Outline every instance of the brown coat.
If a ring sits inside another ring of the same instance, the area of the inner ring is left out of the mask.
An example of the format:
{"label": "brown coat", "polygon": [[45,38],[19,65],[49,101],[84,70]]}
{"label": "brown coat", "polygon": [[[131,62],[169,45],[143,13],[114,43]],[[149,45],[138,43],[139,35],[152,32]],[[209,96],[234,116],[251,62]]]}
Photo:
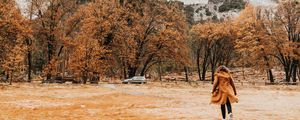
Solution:
{"label": "brown coat", "polygon": [[212,94],[211,101],[212,104],[220,104],[218,105],[226,104],[228,98],[231,104],[232,103],[238,102],[238,99],[236,95],[236,89],[234,85],[232,77],[229,73],[221,71],[221,72],[216,73],[214,77],[215,77]]}

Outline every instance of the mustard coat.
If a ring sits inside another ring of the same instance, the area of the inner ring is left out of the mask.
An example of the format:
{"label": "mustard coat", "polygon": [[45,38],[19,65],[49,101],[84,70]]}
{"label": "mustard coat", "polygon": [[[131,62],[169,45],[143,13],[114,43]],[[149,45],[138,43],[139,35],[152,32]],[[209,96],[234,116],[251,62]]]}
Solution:
{"label": "mustard coat", "polygon": [[221,72],[216,73],[214,77],[215,79],[214,81],[212,94],[211,98],[211,102],[212,104],[216,104],[221,105],[226,104],[228,98],[231,104],[232,103],[238,102],[238,99],[236,95],[236,89],[234,85],[234,83],[232,77],[229,73],[221,71]]}

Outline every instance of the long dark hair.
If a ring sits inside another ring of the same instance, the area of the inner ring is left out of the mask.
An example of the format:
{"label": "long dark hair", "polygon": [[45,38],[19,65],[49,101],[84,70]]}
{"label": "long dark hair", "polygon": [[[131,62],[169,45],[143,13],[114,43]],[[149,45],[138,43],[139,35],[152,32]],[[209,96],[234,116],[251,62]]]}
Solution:
{"label": "long dark hair", "polygon": [[228,73],[230,73],[230,71],[226,66],[222,65],[220,66],[216,69],[216,73],[218,73],[222,71]]}

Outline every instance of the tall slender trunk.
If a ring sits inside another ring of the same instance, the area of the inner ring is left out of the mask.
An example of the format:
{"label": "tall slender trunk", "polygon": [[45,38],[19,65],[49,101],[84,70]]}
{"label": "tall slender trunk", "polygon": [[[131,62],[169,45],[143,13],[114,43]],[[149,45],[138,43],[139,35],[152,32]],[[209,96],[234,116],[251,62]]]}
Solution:
{"label": "tall slender trunk", "polygon": [[[267,68],[268,78],[270,82],[270,83],[274,83],[274,79],[271,68],[270,69],[270,65],[269,60],[267,56],[263,56],[266,63]],[[265,55],[264,49],[261,50],[264,52]]]}
{"label": "tall slender trunk", "polygon": [[146,71],[150,62],[146,62],[148,63],[145,63],[140,73],[140,76],[144,76],[146,73]]}
{"label": "tall slender trunk", "polygon": [[[89,55],[88,57],[88,52],[89,51],[85,50],[85,61],[83,73],[83,84],[86,84],[88,77],[89,70],[88,65],[88,61]],[[87,47],[87,43],[86,41],[86,45]]]}
{"label": "tall slender trunk", "polygon": [[246,79],[245,74],[245,69],[244,64],[242,68],[242,72],[243,80],[245,80]]}
{"label": "tall slender trunk", "polygon": [[149,56],[145,62],[143,66],[141,71],[140,76],[144,76],[146,74],[147,68],[148,68],[150,63],[152,60],[154,56],[154,54],[153,54],[149,55]]}
{"label": "tall slender trunk", "polygon": [[202,65],[202,80],[204,81],[206,78],[207,67],[204,63],[204,65]]}
{"label": "tall slender trunk", "polygon": [[86,72],[85,72],[82,78],[83,80],[83,84],[86,84],[87,80],[87,77]]}
{"label": "tall slender trunk", "polygon": [[31,82],[31,76],[32,68],[31,55],[31,50],[28,50],[27,56],[28,64],[28,82]]}
{"label": "tall slender trunk", "polygon": [[158,70],[159,76],[159,80],[162,81],[162,66],[160,61],[159,63],[159,64],[158,68],[159,66]]}
{"label": "tall slender trunk", "polygon": [[198,49],[197,52],[196,65],[197,63],[197,70],[199,78],[199,80],[202,80],[201,75],[200,62],[200,49]]}
{"label": "tall slender trunk", "polygon": [[271,69],[268,69],[268,76],[271,83],[274,83],[274,79],[273,74]]}
{"label": "tall slender trunk", "polygon": [[215,65],[212,64],[211,67],[211,71],[212,75],[211,73],[212,85],[214,81],[215,68]]}
{"label": "tall slender trunk", "polygon": [[299,82],[300,82],[300,65],[298,65],[298,73],[297,74]]}
{"label": "tall slender trunk", "polygon": [[[52,52],[53,47],[49,41],[48,46],[48,52],[47,50],[48,54],[48,64],[50,64],[52,59],[52,55],[53,51]],[[51,79],[51,75],[52,77],[51,72],[52,68],[49,69],[51,69],[47,74],[47,80]]]}
{"label": "tall slender trunk", "polygon": [[286,66],[285,69],[285,82],[290,82],[290,68]]}
{"label": "tall slender trunk", "polygon": [[[32,41],[30,38],[27,38],[26,43],[27,41],[28,51],[27,56],[28,60],[27,58],[28,62],[28,82],[31,82],[31,78],[32,68],[32,64],[31,57],[32,59],[31,51],[32,53],[31,49]],[[28,10],[30,10],[29,13],[29,20],[32,21],[33,13],[33,9],[34,5],[33,7],[33,1],[31,1],[30,9]]]}
{"label": "tall slender trunk", "polygon": [[124,79],[127,79],[126,67],[124,65],[123,68]]}
{"label": "tall slender trunk", "polygon": [[188,73],[188,67],[186,65],[184,68],[185,74],[186,82],[189,82]]}
{"label": "tall slender trunk", "polygon": [[206,74],[208,66],[208,64],[209,52],[207,49],[204,56],[204,59],[202,65],[202,80],[204,81],[206,78]]}
{"label": "tall slender trunk", "polygon": [[6,82],[10,81],[9,80],[9,71],[7,71],[6,74]]}
{"label": "tall slender trunk", "polygon": [[[270,83],[274,83],[274,79],[271,68],[269,61],[269,58],[268,58],[266,53],[264,49],[265,48],[261,48],[262,53],[263,51],[263,56],[264,60],[266,63],[267,71],[267,75],[270,82]],[[260,44],[261,40],[258,38],[257,39],[257,40]]]}
{"label": "tall slender trunk", "polygon": [[83,84],[86,84],[88,77],[88,72],[87,63],[85,63],[85,67],[83,73],[83,78],[82,76],[83,82]]}
{"label": "tall slender trunk", "polygon": [[298,65],[297,61],[294,61],[292,67],[292,72],[291,70],[292,73],[292,77],[291,75],[293,82],[295,82],[297,81],[297,63]]}
{"label": "tall slender trunk", "polygon": [[135,76],[136,75],[137,67],[129,67],[128,70],[128,77],[130,78]]}
{"label": "tall slender trunk", "polygon": [[10,79],[9,84],[10,85],[12,85],[13,75],[13,71],[11,71]]}

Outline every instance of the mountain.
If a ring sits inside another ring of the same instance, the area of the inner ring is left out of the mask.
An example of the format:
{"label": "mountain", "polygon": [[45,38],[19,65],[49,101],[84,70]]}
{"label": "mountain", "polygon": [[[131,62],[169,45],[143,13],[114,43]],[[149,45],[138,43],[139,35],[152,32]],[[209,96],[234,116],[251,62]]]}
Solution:
{"label": "mountain", "polygon": [[276,5],[276,0],[180,0],[180,1],[184,2],[185,12],[186,12],[189,23],[193,24],[194,23],[209,20],[221,20],[229,18],[233,18],[238,16],[240,11],[244,8],[247,3],[251,4],[255,6],[271,6]]}

